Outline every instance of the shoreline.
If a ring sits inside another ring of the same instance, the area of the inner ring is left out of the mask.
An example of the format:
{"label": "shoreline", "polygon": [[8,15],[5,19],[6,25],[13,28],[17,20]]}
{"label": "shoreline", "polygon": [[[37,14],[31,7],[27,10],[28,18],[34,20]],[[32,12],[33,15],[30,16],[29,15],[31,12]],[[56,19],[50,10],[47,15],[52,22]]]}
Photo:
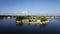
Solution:
{"label": "shoreline", "polygon": [[[28,21],[24,22],[24,21],[21,23],[26,24],[45,24],[49,22],[49,20],[45,21],[41,22],[42,21],[36,22],[26,22]],[[18,24],[22,22],[20,21],[16,21],[17,24],[18,22]]]}

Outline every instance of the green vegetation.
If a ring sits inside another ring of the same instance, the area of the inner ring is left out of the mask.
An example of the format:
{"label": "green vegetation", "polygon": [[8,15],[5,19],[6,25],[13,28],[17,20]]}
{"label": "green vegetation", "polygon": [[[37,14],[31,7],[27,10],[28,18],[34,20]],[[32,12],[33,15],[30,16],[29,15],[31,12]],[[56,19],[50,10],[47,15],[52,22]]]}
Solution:
{"label": "green vegetation", "polygon": [[18,20],[19,21],[23,19],[25,17],[23,16],[17,16],[16,18],[16,22]]}
{"label": "green vegetation", "polygon": [[[31,22],[37,22],[38,18],[39,19],[42,21],[40,22],[47,21],[47,18],[44,16],[39,16],[41,17],[37,17],[37,19],[33,19],[28,21]],[[28,19],[32,17],[30,16],[17,16],[16,19],[16,21],[22,21],[24,19]]]}
{"label": "green vegetation", "polygon": [[44,16],[40,18],[41,22],[43,21],[47,21],[47,18]]}
{"label": "green vegetation", "polygon": [[36,18],[38,19],[42,18],[40,17],[42,16],[38,17]]}
{"label": "green vegetation", "polygon": [[38,20],[33,20],[30,22],[36,22]]}
{"label": "green vegetation", "polygon": [[29,20],[29,22],[36,22],[38,20],[35,19],[31,19],[33,20]]}
{"label": "green vegetation", "polygon": [[24,16],[24,19],[28,19],[28,16]]}

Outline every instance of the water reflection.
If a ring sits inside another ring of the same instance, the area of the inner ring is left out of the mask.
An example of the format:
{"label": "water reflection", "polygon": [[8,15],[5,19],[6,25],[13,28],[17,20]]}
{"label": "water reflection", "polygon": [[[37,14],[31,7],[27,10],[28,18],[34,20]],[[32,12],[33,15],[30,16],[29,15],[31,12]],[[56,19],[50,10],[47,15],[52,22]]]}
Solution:
{"label": "water reflection", "polygon": [[23,23],[22,22],[20,23],[15,22],[16,26],[23,26]]}
{"label": "water reflection", "polygon": [[2,18],[4,17],[0,17],[0,20],[4,19]]}
{"label": "water reflection", "polygon": [[[43,27],[43,28],[47,26],[47,24],[26,24],[28,27],[32,25],[38,26],[39,27]],[[21,26],[25,25],[23,22],[19,23],[16,22],[16,24],[15,22],[16,26]]]}
{"label": "water reflection", "polygon": [[40,27],[44,27],[43,28],[47,26],[47,24],[41,24]]}

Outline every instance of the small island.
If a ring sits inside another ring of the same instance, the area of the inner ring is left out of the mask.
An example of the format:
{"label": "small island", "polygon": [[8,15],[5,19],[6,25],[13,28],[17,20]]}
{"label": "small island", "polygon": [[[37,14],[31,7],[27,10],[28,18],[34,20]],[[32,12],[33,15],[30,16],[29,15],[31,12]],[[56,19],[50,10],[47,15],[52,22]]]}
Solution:
{"label": "small island", "polygon": [[16,22],[17,24],[24,23],[35,24],[47,24],[49,22],[48,18],[47,18],[44,16],[16,16]]}

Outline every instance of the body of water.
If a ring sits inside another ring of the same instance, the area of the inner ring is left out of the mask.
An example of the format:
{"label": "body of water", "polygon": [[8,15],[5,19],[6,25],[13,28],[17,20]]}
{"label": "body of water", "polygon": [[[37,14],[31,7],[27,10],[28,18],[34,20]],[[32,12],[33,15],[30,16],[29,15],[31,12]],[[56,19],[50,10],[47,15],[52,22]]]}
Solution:
{"label": "body of water", "polygon": [[15,34],[13,33],[18,34],[41,34],[39,33],[44,34],[60,34],[60,17],[57,17],[55,18],[48,19],[50,20],[48,24],[42,25],[29,24],[16,24],[16,20],[13,18],[9,19],[5,18],[1,18],[0,21],[0,33],[9,33],[7,34],[11,33]]}

